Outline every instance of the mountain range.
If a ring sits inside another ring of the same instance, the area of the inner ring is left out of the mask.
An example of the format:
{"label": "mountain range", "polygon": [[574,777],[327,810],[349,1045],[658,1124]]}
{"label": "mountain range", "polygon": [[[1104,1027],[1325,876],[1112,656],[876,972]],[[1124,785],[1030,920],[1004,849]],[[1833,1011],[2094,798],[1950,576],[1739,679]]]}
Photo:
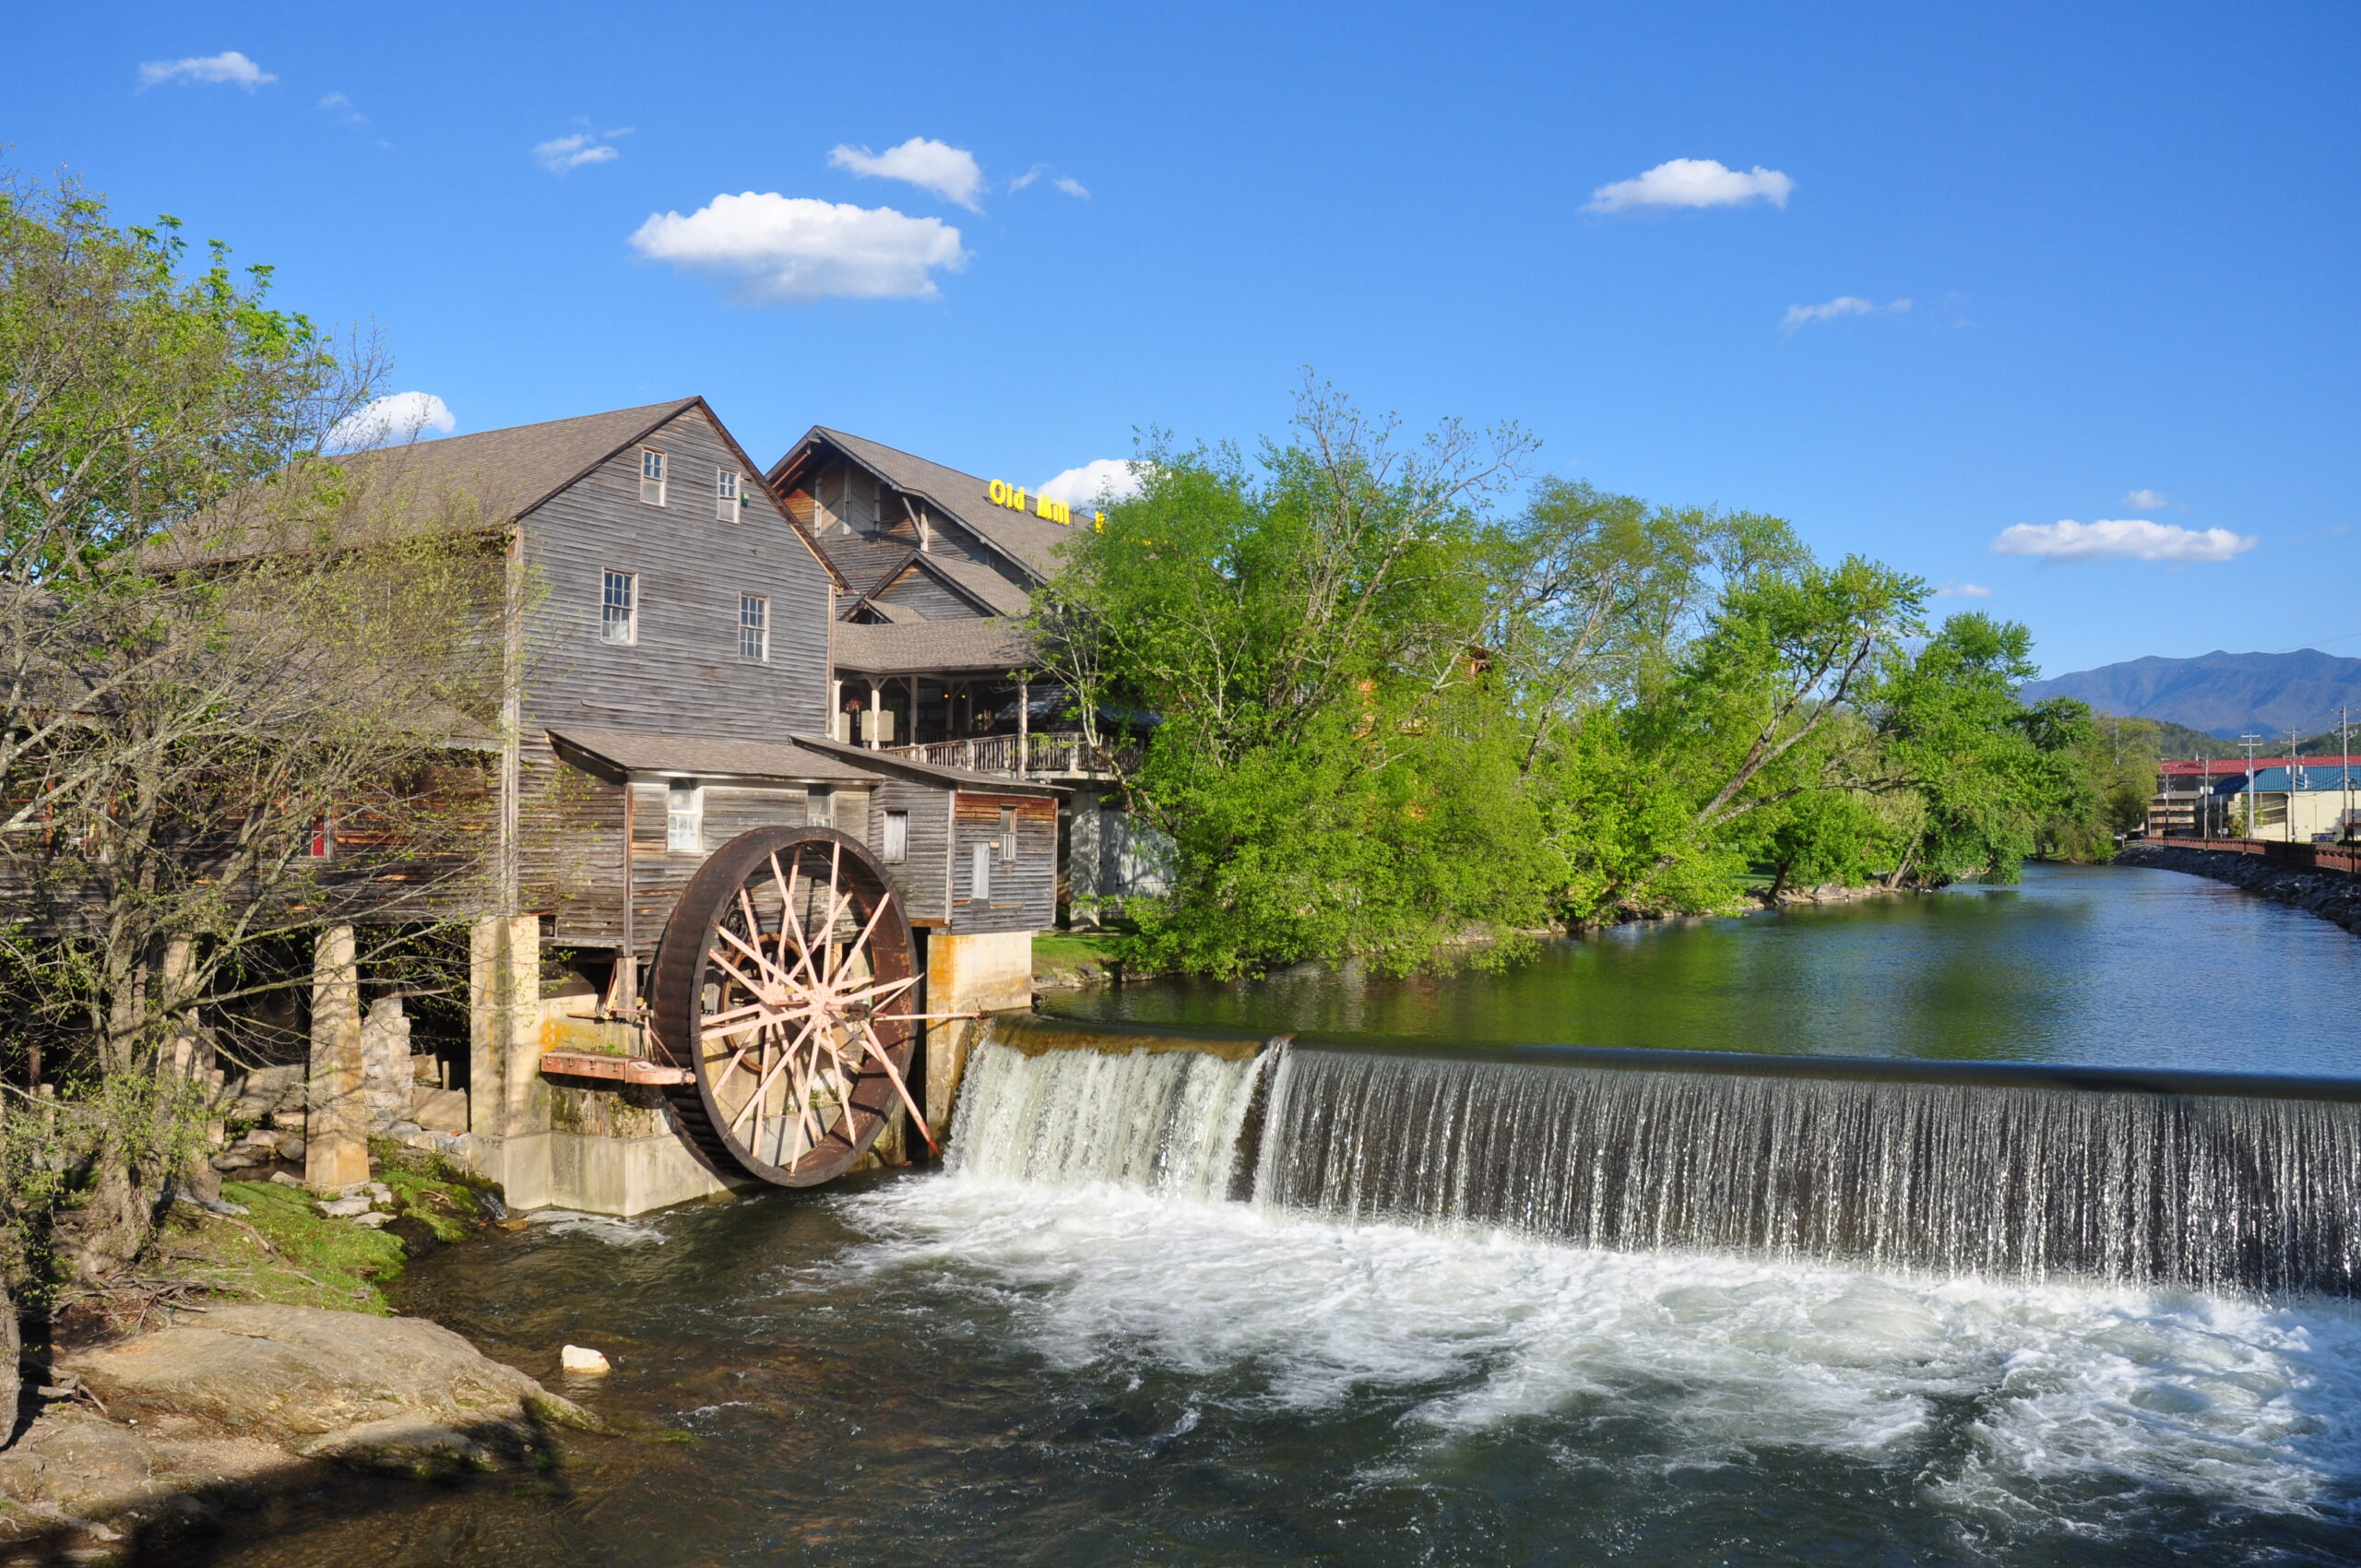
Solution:
{"label": "mountain range", "polygon": [[2341,658],[2314,648],[2283,653],[2212,653],[2189,659],[2147,657],[2026,683],[2022,692],[2028,700],[2061,695],[2081,699],[2103,713],[2170,721],[2225,739],[2248,731],[2284,740],[2291,728],[2310,734],[2336,726],[2340,708],[2352,707],[2361,724],[2361,659]]}

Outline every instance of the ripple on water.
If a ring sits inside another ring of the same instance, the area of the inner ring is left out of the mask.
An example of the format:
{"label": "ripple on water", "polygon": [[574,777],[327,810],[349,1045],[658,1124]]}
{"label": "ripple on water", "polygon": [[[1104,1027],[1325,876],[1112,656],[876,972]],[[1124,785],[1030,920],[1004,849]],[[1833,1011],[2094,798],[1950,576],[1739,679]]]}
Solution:
{"label": "ripple on water", "polygon": [[1567,1463],[1633,1475],[1819,1456],[1906,1474],[1919,1497],[1963,1518],[2078,1531],[2133,1523],[2161,1498],[2256,1515],[2354,1521],[2361,1467],[2361,1313],[2343,1302],[2241,1301],[2190,1294],[1932,1278],[1735,1256],[1590,1253],[1505,1235],[1335,1225],[1230,1205],[1177,1204],[1111,1187],[1052,1190],[977,1178],[906,1182],[840,1201],[845,1217],[871,1237],[839,1262],[879,1281],[919,1274],[989,1297],[1007,1333],[1063,1374],[1088,1378],[1144,1366],[1192,1380],[1192,1411],[1227,1406],[1239,1420],[1335,1415],[1375,1402],[1390,1409],[1398,1440],[1368,1456],[1370,1478],[1413,1477],[1454,1448],[1508,1438],[1539,1440]]}

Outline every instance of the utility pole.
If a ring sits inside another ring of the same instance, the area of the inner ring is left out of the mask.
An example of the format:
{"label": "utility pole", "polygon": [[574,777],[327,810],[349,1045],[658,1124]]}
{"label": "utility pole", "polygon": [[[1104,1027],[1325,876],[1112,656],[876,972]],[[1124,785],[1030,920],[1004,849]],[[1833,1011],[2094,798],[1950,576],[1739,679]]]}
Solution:
{"label": "utility pole", "polygon": [[2256,754],[2261,742],[2261,737],[2251,732],[2239,736],[2238,743],[2246,753],[2246,775],[2244,790],[2246,818],[2242,837],[2253,837],[2258,832],[2256,806]]}
{"label": "utility pole", "polygon": [[2201,819],[2201,839],[2210,840],[2211,807],[2210,770],[2211,757],[2208,754],[2201,759],[2202,773],[2202,782],[2198,802]]}
{"label": "utility pole", "polygon": [[2350,766],[2350,709],[2346,707],[2340,710],[2340,813],[2337,827],[2337,837],[2341,844],[2347,836],[2352,808]]}
{"label": "utility pole", "polygon": [[2286,840],[2291,844],[2296,840],[2294,832],[2298,776],[2297,760],[2300,745],[2300,737],[2297,731],[2291,727],[2291,742],[2288,766],[2288,787],[2286,811]]}

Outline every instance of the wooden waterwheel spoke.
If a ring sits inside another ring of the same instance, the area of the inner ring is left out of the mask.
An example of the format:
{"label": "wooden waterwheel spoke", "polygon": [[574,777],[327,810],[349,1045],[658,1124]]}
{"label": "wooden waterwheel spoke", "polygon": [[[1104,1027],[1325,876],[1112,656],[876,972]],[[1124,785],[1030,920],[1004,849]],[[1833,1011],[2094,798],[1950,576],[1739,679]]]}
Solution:
{"label": "wooden waterwheel spoke", "polygon": [[834,999],[840,1009],[861,1003],[872,997],[887,998],[918,984],[918,977],[913,976],[896,980],[881,982],[856,992],[843,993]]}
{"label": "wooden waterwheel spoke", "polygon": [[916,1126],[931,1150],[939,1148],[923,1113],[911,1095],[900,1071],[867,1020],[863,1020],[860,1026],[869,1043],[872,1053],[891,1081]]}
{"label": "wooden waterwheel spoke", "polygon": [[[764,1071],[752,1096],[732,1120],[731,1126],[733,1131],[743,1122],[749,1112],[757,1111],[780,1070],[785,1067],[802,1043],[802,1035],[797,1040],[784,1049],[777,1061]],[[809,1036],[813,1025],[806,1024],[803,1035]],[[756,1125],[759,1130],[761,1118],[757,1115]],[[774,1025],[782,1035],[784,1028]]]}

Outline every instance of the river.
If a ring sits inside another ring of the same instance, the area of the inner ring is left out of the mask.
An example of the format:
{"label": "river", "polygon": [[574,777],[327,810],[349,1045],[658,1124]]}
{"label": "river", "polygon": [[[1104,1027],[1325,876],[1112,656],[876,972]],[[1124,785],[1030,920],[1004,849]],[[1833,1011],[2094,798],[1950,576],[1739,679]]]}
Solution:
{"label": "river", "polygon": [[[2347,1301],[1945,1273],[1712,1251],[1591,1250],[1521,1231],[1364,1219],[1219,1197],[1225,1153],[1257,1064],[1158,1064],[1159,1125],[1126,1130],[1154,1158],[1051,1146],[1041,1129],[1108,1083],[1052,1082],[997,1044],[978,1056],[948,1170],[680,1209],[633,1222],[544,1214],[527,1232],[426,1259],[405,1284],[406,1301],[543,1376],[564,1341],[600,1347],[616,1364],[603,1383],[552,1382],[633,1428],[625,1438],[582,1440],[563,1469],[436,1491],[371,1482],[280,1501],[211,1560],[240,1563],[2326,1563],[2361,1561],[2361,1311]],[[2171,873],[2035,870],[2023,887],[1609,933],[1503,975],[1403,982],[1318,977],[1234,987],[1161,986],[1067,1001],[1066,1012],[1347,1037],[1965,1057],[2331,1075],[2350,1071],[2361,942],[2263,900]]]}

